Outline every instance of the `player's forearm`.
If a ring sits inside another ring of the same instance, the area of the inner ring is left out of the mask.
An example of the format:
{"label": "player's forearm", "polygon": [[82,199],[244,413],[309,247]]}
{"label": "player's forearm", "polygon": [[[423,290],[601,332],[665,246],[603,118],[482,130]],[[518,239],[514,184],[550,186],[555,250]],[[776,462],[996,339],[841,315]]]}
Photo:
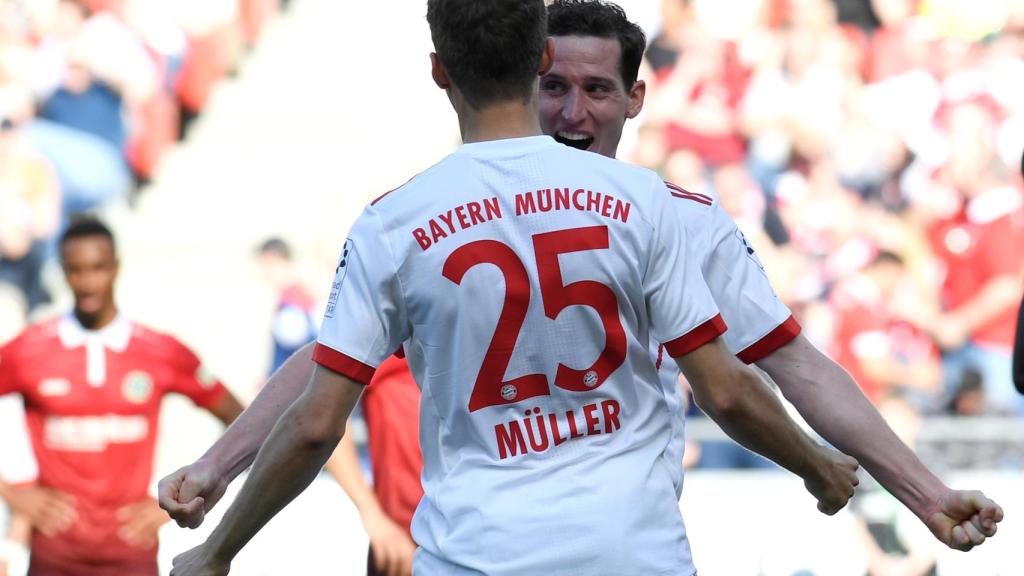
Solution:
{"label": "player's forearm", "polygon": [[216,462],[227,471],[228,478],[232,479],[249,467],[263,443],[268,437],[275,424],[281,416],[305,390],[315,367],[312,358],[313,342],[296,351],[272,376],[254,400],[231,425],[214,445],[204,454],[203,458]]}
{"label": "player's forearm", "polygon": [[309,403],[305,397],[287,409],[260,450],[248,479],[234,502],[208,540],[208,549],[213,557],[229,563],[251,538],[275,515],[304,490],[315,478],[333,451],[344,430],[344,424],[340,424],[336,435],[306,432],[310,409]]}
{"label": "player's forearm", "polygon": [[801,335],[757,364],[776,381],[785,396],[819,435],[838,449],[858,459],[862,466],[891,493],[919,517],[937,499],[944,486],[892,431],[847,372],[822,354]]}
{"label": "player's forearm", "polygon": [[779,400],[752,370],[744,370],[731,382],[716,381],[708,384],[714,387],[729,386],[732,390],[726,401],[716,399],[713,394],[697,392],[707,386],[694,386],[695,401],[731,438],[746,448],[767,458],[804,479],[815,477],[823,463],[820,457],[820,446],[799,428],[788,415]]}

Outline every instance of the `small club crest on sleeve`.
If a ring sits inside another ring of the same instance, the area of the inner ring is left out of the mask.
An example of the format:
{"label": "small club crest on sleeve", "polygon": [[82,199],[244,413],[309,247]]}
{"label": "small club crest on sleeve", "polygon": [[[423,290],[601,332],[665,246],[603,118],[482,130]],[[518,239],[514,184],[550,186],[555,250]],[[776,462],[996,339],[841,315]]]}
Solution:
{"label": "small club crest on sleeve", "polygon": [[329,318],[333,318],[340,293],[350,263],[355,255],[355,247],[352,239],[346,239],[339,260],[329,296],[325,313],[325,317]]}

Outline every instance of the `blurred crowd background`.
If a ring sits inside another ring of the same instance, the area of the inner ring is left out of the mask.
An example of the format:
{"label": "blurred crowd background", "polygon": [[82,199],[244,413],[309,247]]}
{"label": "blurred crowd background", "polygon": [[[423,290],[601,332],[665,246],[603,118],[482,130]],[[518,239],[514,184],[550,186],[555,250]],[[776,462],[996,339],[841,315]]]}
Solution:
{"label": "blurred crowd background", "polygon": [[[619,3],[647,29],[650,43],[642,73],[648,87],[645,112],[629,124],[619,158],[653,168],[681,187],[715,195],[742,228],[778,292],[814,342],[849,370],[934,467],[958,470],[1017,470],[1024,464],[1023,404],[1011,389],[1009,356],[1024,264],[1024,184],[1020,175],[1024,137],[1024,0],[629,0]],[[133,317],[183,337],[245,398],[254,395],[283,339],[293,345],[302,321],[283,325],[274,312],[301,291],[302,312],[315,320],[341,240],[362,204],[448,153],[459,143],[454,117],[427,74],[429,43],[420,3],[401,3],[413,16],[386,15],[384,8],[317,1],[228,0],[0,0],[0,342],[12,337],[26,323],[68,310],[69,301],[53,246],[74,213],[96,212],[112,223],[125,248],[120,300]],[[695,418],[688,464],[701,468],[763,466],[732,448]],[[189,436],[163,436],[162,458],[176,466],[203,450],[205,439],[182,449]]]}

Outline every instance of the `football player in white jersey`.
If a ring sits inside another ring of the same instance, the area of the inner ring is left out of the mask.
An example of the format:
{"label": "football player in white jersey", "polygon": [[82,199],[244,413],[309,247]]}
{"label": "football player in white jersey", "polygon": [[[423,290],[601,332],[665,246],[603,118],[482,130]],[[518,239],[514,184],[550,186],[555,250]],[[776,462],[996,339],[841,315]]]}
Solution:
{"label": "football player in white jersey", "polygon": [[[686,219],[702,229],[702,272],[729,329],[722,339],[740,359],[764,369],[817,433],[845,453],[854,456],[884,487],[910,509],[945,545],[966,551],[994,533],[1003,511],[980,492],[952,490],[935,477],[891,430],[846,371],[823,354],[800,333],[800,327],[774,293],[759,262],[735,224],[715,200],[668,185],[673,193],[686,196],[694,201],[672,204]],[[610,156],[616,153],[624,122],[641,113],[646,85],[637,78],[646,41],[642,29],[630,22],[619,6],[598,0],[555,0],[549,7],[549,33],[556,47],[553,68],[540,80],[540,105],[542,129],[566,145]],[[669,382],[678,376],[669,362],[660,373]]]}
{"label": "football player in white jersey", "polygon": [[549,69],[554,46],[546,38],[542,0],[429,0],[428,17],[437,53],[431,55],[435,82],[446,90],[458,116],[466,145],[395,192],[367,206],[344,245],[314,360],[319,364],[305,393],[285,412],[260,451],[247,484],[205,544],[177,557],[172,574],[225,574],[239,549],[314,478],[344,431],[346,418],[376,366],[402,344],[423,392],[421,423],[425,493],[412,528],[419,544],[415,567],[420,574],[536,574],[565,570],[589,574],[694,574],[666,451],[673,438],[673,386],[664,388],[648,351],[651,341],[661,342],[691,382],[698,402],[734,437],[807,479],[844,473],[796,428],[756,375],[739,363],[718,337],[725,329],[690,248],[699,241],[671,204],[692,201],[675,194],[651,172],[559,145],[541,134],[537,116],[537,72]]}

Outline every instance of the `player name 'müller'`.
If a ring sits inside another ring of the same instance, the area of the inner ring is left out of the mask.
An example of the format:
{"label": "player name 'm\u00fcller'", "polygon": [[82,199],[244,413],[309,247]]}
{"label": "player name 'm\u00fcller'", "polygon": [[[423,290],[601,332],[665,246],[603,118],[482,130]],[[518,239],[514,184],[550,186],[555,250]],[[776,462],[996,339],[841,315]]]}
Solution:
{"label": "player name 'm\u00fcller'", "polygon": [[[622,201],[609,194],[579,188],[574,189],[566,188],[550,188],[516,194],[514,199],[516,216],[561,210],[571,210],[595,212],[606,218],[618,220],[624,223],[628,222],[631,205],[628,201]],[[424,251],[448,236],[486,222],[503,217],[502,207],[497,196],[457,206],[429,220],[426,226],[414,229],[412,233],[416,241]]]}

